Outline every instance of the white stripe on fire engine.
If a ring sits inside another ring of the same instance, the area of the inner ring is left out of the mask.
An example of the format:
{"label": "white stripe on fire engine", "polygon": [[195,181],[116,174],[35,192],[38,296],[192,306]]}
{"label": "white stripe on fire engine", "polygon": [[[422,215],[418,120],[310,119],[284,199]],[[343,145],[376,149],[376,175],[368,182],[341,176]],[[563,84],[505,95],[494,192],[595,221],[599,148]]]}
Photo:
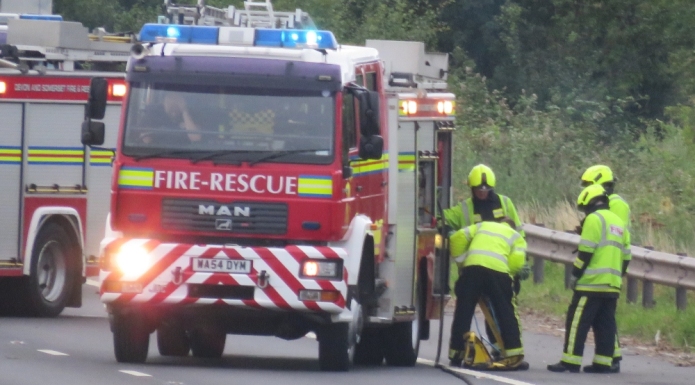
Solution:
{"label": "white stripe on fire engine", "polygon": [[305,304],[299,301],[297,294],[293,292],[288,283],[262,259],[260,257],[256,252],[249,248],[242,248],[238,250],[243,258],[253,260],[255,270],[259,272],[265,270],[270,276],[269,285],[276,290],[276,291],[292,308],[300,310],[308,310]]}

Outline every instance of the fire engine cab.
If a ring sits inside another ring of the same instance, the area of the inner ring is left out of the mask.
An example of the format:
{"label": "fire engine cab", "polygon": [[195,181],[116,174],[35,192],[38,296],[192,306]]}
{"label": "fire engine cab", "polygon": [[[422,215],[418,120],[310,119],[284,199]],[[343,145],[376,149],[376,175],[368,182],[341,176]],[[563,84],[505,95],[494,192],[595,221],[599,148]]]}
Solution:
{"label": "fire engine cab", "polygon": [[[100,295],[109,312],[116,359],[120,362],[145,362],[151,333],[156,331],[159,354],[174,356],[221,357],[227,334],[266,335],[292,340],[314,332],[317,337],[321,370],[346,371],[353,364],[412,366],[416,362],[420,340],[428,338],[428,319],[437,317],[436,298],[447,290],[432,283],[434,275],[444,275],[435,262],[441,237],[436,227],[435,210],[449,205],[451,180],[451,137],[454,119],[454,95],[445,92],[446,56],[425,54],[423,43],[370,41],[371,47],[341,46],[331,32],[316,29],[306,12],[276,12],[270,3],[246,3],[244,9],[219,10],[202,4],[193,8],[170,5],[162,24],[145,24],[127,67],[127,87],[114,165],[110,214],[100,259]],[[82,134],[85,145],[99,145],[105,126],[99,121],[107,87],[93,86]]]}
{"label": "fire engine cab", "polygon": [[[89,93],[90,80],[97,75],[106,79],[107,93],[105,119],[114,125],[119,121],[121,101],[125,91],[124,72],[125,63],[130,56],[131,37],[91,34],[79,23],[63,21],[59,15],[0,13],[0,179],[3,184],[3,192],[0,196],[0,215],[2,219],[0,237],[0,309],[42,316],[57,316],[65,306],[80,307],[82,297],[82,284],[89,273],[98,275],[96,260],[108,209],[107,199],[110,189],[111,165],[116,133],[109,134],[103,147],[85,148],[77,136]],[[5,1],[0,11],[19,10],[33,2]]]}

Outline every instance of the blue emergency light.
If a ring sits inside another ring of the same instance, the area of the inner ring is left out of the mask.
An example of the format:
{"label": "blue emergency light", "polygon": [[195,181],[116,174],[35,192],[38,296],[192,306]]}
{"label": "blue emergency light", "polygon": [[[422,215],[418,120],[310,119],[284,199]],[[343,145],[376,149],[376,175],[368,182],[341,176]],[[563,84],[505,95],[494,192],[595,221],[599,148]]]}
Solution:
{"label": "blue emergency light", "polygon": [[182,43],[211,44],[216,45],[218,41],[219,27],[183,25],[157,24],[149,23],[144,25],[140,32],[140,41],[145,42],[157,42],[161,40],[169,40],[173,42]]}
{"label": "blue emergency light", "polygon": [[60,15],[48,15],[28,14],[23,14],[19,16],[20,19],[31,20],[56,21],[63,21],[63,17]]}
{"label": "blue emergency light", "polygon": [[[139,38],[141,42],[162,42],[166,41],[180,43],[211,44],[218,44],[231,43],[228,38],[223,39],[219,36],[224,32],[228,36],[230,27],[202,26],[167,24],[154,24],[150,23],[144,25],[140,32]],[[337,49],[338,45],[334,35],[329,31],[282,29],[248,29],[253,31],[253,45],[267,47],[302,48]],[[247,44],[251,44],[250,38]]]}
{"label": "blue emergency light", "polygon": [[333,34],[328,31],[302,30],[288,30],[266,29],[256,29],[254,45],[258,46],[296,48],[302,48],[307,47],[325,49],[337,49],[337,42]]}

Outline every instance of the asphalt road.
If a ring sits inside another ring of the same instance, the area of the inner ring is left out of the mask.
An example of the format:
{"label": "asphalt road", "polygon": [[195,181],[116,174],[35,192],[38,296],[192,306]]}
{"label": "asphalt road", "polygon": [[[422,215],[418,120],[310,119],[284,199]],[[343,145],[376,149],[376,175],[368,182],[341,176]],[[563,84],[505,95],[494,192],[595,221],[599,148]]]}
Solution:
{"label": "asphalt road", "polygon": [[[178,385],[209,384],[305,384],[309,383],[356,384],[465,384],[465,380],[431,367],[436,355],[436,339],[438,323],[432,322],[432,339],[422,343],[419,364],[412,368],[393,368],[385,366],[376,368],[356,368],[348,373],[323,373],[318,370],[318,343],[310,337],[290,342],[268,337],[228,336],[224,357],[219,360],[161,357],[157,352],[153,333],[147,364],[138,365],[117,363],[114,358],[111,337],[103,306],[99,303],[95,287],[84,285],[84,306],[79,309],[68,309],[57,319],[14,318],[10,317],[0,318],[0,385],[34,385],[155,384]],[[623,364],[623,373],[616,375],[556,374],[545,371],[545,365],[558,361],[562,342],[556,337],[525,333],[524,340],[531,369],[526,372],[480,373],[462,370],[457,373],[470,383],[478,385],[573,384],[593,384],[601,382],[615,384],[695,384],[695,368],[678,368],[662,360],[627,354]],[[587,363],[591,360],[590,353],[585,358]],[[444,348],[442,360],[447,359]]]}

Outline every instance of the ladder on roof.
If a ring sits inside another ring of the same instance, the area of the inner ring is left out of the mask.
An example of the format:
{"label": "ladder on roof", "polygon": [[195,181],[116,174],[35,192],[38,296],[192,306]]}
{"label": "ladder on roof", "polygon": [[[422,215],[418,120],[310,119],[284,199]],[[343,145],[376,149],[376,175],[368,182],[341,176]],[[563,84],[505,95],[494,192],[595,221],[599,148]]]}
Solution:
{"label": "ladder on roof", "polygon": [[190,25],[228,26],[254,28],[289,29],[312,29],[316,27],[308,13],[298,9],[293,12],[274,11],[271,0],[259,1],[244,1],[244,9],[239,9],[230,5],[226,10],[206,5],[204,0],[198,0],[196,5],[175,4],[170,0],[163,0],[167,14],[161,22]]}

